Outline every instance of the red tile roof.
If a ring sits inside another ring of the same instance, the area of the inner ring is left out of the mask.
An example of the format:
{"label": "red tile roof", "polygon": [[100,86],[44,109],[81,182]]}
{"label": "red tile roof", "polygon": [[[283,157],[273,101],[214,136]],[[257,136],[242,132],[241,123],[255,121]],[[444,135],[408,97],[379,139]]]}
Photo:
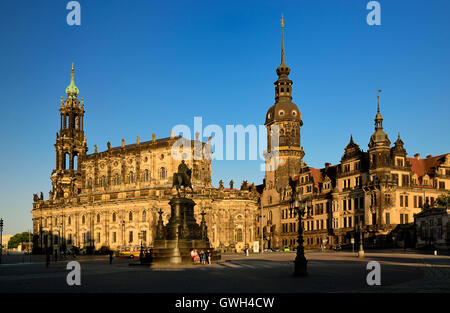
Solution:
{"label": "red tile roof", "polygon": [[411,164],[411,168],[412,172],[416,174],[420,177],[426,175],[426,174],[430,175],[434,174],[437,166],[444,162],[447,154],[443,154],[441,155],[427,158],[423,159],[419,159],[407,157],[407,159]]}
{"label": "red tile roof", "polygon": [[310,168],[311,175],[313,176],[314,181],[314,185],[317,189],[319,186],[319,182],[322,182],[322,176],[321,171],[320,169]]}

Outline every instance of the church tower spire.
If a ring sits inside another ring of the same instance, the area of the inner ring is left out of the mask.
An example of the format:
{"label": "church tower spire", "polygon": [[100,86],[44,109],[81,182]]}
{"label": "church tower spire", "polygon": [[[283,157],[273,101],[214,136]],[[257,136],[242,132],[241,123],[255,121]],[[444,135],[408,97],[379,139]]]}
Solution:
{"label": "church tower spire", "polygon": [[288,101],[292,100],[292,82],[288,76],[290,72],[290,68],[286,65],[285,60],[284,32],[284,27],[285,23],[282,15],[281,22],[281,39],[282,43],[281,50],[281,61],[280,66],[275,70],[279,78],[274,84],[275,86],[275,101],[284,100]]}
{"label": "church tower spire", "polygon": [[282,15],[281,22],[281,64],[277,67],[276,71],[278,78],[274,83],[275,89],[275,104],[271,106],[267,112],[265,124],[268,136],[267,147],[268,156],[266,158],[266,182],[277,189],[284,188],[289,181],[289,177],[293,177],[298,174],[304,153],[300,143],[300,129],[302,125],[301,114],[296,104],[292,102],[292,87],[293,83],[289,78],[290,68],[286,65],[285,54],[285,44],[284,39],[285,21]]}
{"label": "church tower spire", "polygon": [[60,131],[57,133],[55,146],[56,152],[56,168],[52,173],[51,177],[53,188],[52,194],[54,198],[75,196],[82,187],[81,176],[81,164],[86,156],[87,148],[84,132],[84,125],[83,121],[84,115],[84,100],[80,102],[77,98],[80,89],[75,85],[74,72],[74,66],[72,62],[71,79],[69,86],[65,90],[67,97],[65,100],[61,97],[60,112]]}
{"label": "church tower spire", "polygon": [[74,63],[72,63],[71,76],[71,80],[70,84],[66,89],[66,93],[69,99],[70,98],[77,98],[79,91],[76,85],[75,86],[74,71]]}
{"label": "church tower spire", "polygon": [[381,90],[378,90],[377,99],[377,113],[375,119],[375,130],[379,129],[383,129],[382,125],[383,119],[383,118],[380,112],[380,105],[379,101],[380,95]]}
{"label": "church tower spire", "polygon": [[390,141],[387,134],[383,131],[383,118],[380,111],[380,105],[379,101],[380,95],[381,90],[378,90],[377,99],[377,113],[374,120],[375,122],[375,131],[373,135],[371,137],[369,144],[369,148],[380,147],[389,147],[390,145]]}
{"label": "church tower spire", "polygon": [[282,35],[282,42],[281,59],[281,65],[284,65],[285,63],[284,46],[284,23],[283,14],[281,19]]}

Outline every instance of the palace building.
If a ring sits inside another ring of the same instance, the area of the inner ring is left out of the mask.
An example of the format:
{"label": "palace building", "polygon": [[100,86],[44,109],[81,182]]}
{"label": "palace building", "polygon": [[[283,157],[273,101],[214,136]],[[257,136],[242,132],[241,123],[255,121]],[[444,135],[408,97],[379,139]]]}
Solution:
{"label": "palace building", "polygon": [[[83,99],[78,100],[79,91],[75,83],[73,65],[70,84],[66,89],[67,99],[61,99],[60,111],[60,129],[56,136],[56,168],[51,172],[52,189],[49,193],[49,200],[44,200],[43,193],[39,196],[35,193],[32,213],[33,217],[34,245],[38,251],[50,247],[57,249],[74,246],[93,250],[108,249],[116,250],[123,246],[151,246],[154,239],[158,220],[158,211],[162,208],[164,224],[168,221],[170,214],[169,200],[177,193],[172,188],[172,179],[181,161],[173,157],[172,147],[180,138],[173,135],[166,138],[157,139],[154,133],[152,140],[143,142],[137,137],[136,143],[126,145],[123,139],[121,147],[114,147],[108,142],[106,151],[97,152],[97,145],[93,154],[87,154],[86,136],[84,132],[84,119],[85,107]],[[194,153],[205,151],[210,144],[192,140],[184,140],[184,146],[180,151],[188,151],[190,158],[185,152],[183,156],[192,172],[191,182],[194,190],[192,197],[196,203],[195,215],[199,224],[202,212],[206,212],[207,233],[213,247],[223,251],[239,251],[254,244],[258,209],[258,194],[254,185],[243,182],[241,189],[219,187],[215,189],[211,184],[211,160],[203,155],[194,159]]]}
{"label": "palace building", "polygon": [[[375,119],[375,129],[373,135],[369,138],[368,151],[361,150],[351,136],[340,163],[335,165],[326,162],[324,168],[318,169],[310,167],[302,160],[305,154],[300,144],[300,128],[303,124],[299,109],[292,101],[293,82],[288,78],[291,69],[285,64],[284,41],[282,28],[282,42],[281,63],[277,70],[278,79],[275,83],[275,104],[266,112],[266,123],[268,139],[265,180],[262,189],[260,204],[262,211],[262,218],[259,222],[262,228],[265,248],[271,248],[289,246],[291,250],[297,245],[298,229],[298,218],[290,208],[291,188],[288,183],[290,177],[296,184],[296,190],[301,196],[301,205],[306,209],[302,222],[305,248],[331,247],[335,245],[348,245],[358,240],[360,230],[371,245],[383,247],[389,246],[414,245],[414,237],[401,231],[401,225],[414,222],[414,215],[420,212],[425,207],[435,206],[438,196],[447,195],[450,189],[450,153],[422,158],[417,153],[413,158],[408,157],[399,133],[392,147],[389,137],[383,130],[383,118],[381,114],[378,94],[378,107]],[[270,135],[274,127],[278,127],[279,141],[277,146],[272,147]],[[444,226],[450,233],[450,223]]]}

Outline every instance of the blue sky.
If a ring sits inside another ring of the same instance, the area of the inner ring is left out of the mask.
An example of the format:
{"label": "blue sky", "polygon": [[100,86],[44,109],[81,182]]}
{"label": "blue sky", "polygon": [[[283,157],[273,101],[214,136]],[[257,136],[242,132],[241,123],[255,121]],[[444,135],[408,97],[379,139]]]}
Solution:
{"label": "blue sky", "polygon": [[[5,221],[5,233],[24,231],[31,227],[32,194],[43,191],[46,198],[50,189],[49,176],[55,165],[54,143],[59,126],[59,100],[69,82],[71,62],[75,63],[76,83],[85,102],[85,129],[90,153],[96,143],[104,151],[107,141],[118,147],[122,138],[132,144],[138,134],[142,141],[150,140],[153,132],[158,138],[168,136],[173,125],[184,124],[193,127],[194,116],[202,116],[204,125],[263,124],[267,109],[274,103],[273,84],[277,77],[275,71],[280,62],[280,15],[284,14],[286,25],[286,63],[292,68],[290,77],[294,82],[293,99],[302,113],[301,143],[306,153],[304,160],[312,167],[322,167],[325,162],[338,163],[351,136],[365,151],[372,131],[376,107],[376,89],[382,89],[381,106],[386,131],[393,142],[400,130],[408,154],[434,155],[450,152],[449,128],[450,98],[450,2],[446,0],[381,0],[381,26],[369,26],[366,22],[368,0],[224,1],[183,0],[167,3],[163,1],[81,0],[81,26],[67,26],[66,0],[17,1],[2,0],[0,4],[0,106],[0,136],[2,151],[0,155],[0,215]],[[221,178],[227,184],[232,178],[238,186],[243,179],[260,184],[265,175],[258,169],[262,160],[252,161],[212,161],[212,181],[215,186]]]}

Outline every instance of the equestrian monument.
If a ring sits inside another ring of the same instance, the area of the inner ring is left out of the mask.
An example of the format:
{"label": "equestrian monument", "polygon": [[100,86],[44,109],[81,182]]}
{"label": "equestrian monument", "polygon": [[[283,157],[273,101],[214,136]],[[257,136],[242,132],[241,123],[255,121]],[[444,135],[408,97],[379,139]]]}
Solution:
{"label": "equestrian monument", "polygon": [[[202,212],[202,220],[200,225],[197,224],[194,214],[194,206],[197,204],[190,198],[186,198],[186,188],[190,188],[191,192],[193,192],[191,184],[191,168],[190,170],[183,159],[178,168],[178,172],[173,174],[173,185],[177,190],[177,196],[172,198],[169,203],[171,207],[171,216],[168,223],[164,226],[162,216],[162,210],[159,211],[159,218],[157,226],[156,236],[153,249],[152,262],[157,263],[177,264],[192,263],[192,259],[190,253],[192,249],[203,250],[210,250],[212,253],[212,260],[220,259],[220,255],[217,255],[210,246],[209,240],[207,236],[207,228],[204,216],[206,214]],[[182,187],[183,195],[179,194]]]}

